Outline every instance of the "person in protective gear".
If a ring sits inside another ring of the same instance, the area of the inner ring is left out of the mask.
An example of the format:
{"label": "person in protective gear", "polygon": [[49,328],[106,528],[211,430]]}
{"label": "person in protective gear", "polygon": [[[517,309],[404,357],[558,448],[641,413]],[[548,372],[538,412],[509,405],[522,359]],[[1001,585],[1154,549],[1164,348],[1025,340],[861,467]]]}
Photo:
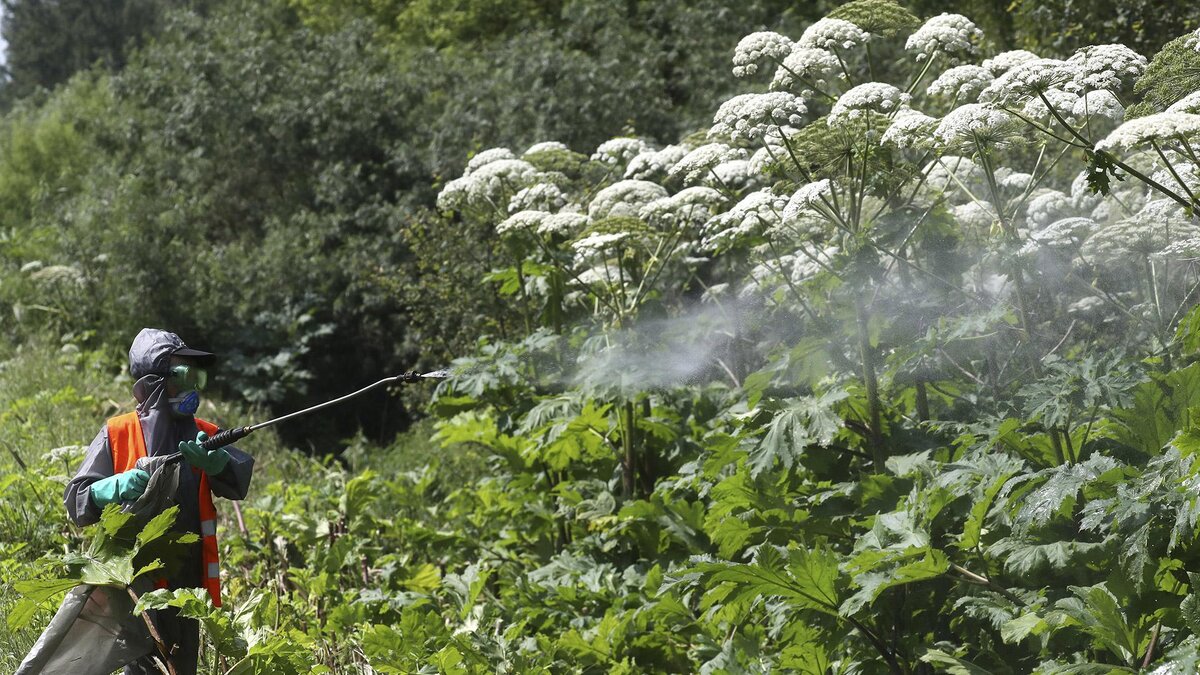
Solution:
{"label": "person in protective gear", "polygon": [[[220,429],[194,416],[207,381],[207,368],[216,360],[214,354],[189,348],[176,334],[146,327],[137,335],[129,351],[129,371],[136,380],[132,389],[137,403],[136,412],[109,419],[92,442],[78,472],[66,488],[64,499],[70,520],[81,526],[97,522],[105,505],[136,500],[146,489],[150,474],[133,466],[138,458],[182,453],[179,486],[173,499],[180,509],[174,530],[201,535],[194,552],[173,576],[159,582],[159,586],[172,589],[205,587],[217,606],[221,603],[213,495],[237,501],[246,498],[253,469],[254,458],[232,446],[207,451],[199,444]],[[198,622],[178,617],[174,610],[161,610],[150,614],[179,675],[195,674],[199,647]],[[125,667],[126,675],[161,672],[147,657]]]}

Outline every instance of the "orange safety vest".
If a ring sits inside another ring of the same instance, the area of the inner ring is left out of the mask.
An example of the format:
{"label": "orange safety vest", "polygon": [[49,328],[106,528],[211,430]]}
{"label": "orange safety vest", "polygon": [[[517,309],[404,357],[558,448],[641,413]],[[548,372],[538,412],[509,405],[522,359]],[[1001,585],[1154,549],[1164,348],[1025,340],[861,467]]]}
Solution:
{"label": "orange safety vest", "polygon": [[[215,608],[221,606],[218,548],[216,534],[216,511],[207,474],[197,469],[193,470],[200,471],[199,500],[203,578],[203,586],[208,592]],[[131,412],[107,420],[107,431],[115,474],[133,469],[138,459],[147,456],[144,434],[137,413]],[[211,437],[218,432],[218,426],[199,418],[194,418],[197,427]],[[165,587],[165,580],[161,580],[158,587]]]}

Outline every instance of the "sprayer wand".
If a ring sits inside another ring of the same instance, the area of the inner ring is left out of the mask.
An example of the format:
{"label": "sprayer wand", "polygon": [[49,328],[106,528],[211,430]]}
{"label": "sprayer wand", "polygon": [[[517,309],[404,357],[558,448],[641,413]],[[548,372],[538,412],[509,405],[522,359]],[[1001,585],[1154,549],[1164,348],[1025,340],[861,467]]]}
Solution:
{"label": "sprayer wand", "polygon": [[224,430],[207,439],[200,444],[206,450],[213,450],[233,443],[247,436],[254,431],[291,419],[308,414],[350,399],[387,384],[413,383],[428,379],[443,379],[451,375],[446,369],[422,374],[414,371],[410,371],[391,377],[385,378],[352,393],[286,415],[248,426],[236,427]]}

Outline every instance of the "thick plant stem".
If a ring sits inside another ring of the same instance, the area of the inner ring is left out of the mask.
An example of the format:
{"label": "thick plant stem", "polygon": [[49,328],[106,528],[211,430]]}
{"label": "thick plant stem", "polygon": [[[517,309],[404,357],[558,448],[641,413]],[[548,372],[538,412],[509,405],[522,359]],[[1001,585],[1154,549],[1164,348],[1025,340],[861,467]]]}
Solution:
{"label": "thick plant stem", "polygon": [[[163,641],[147,612],[142,612],[141,616],[166,666],[168,675],[176,675],[177,672],[170,658],[170,651]],[[130,587],[126,587],[128,595],[134,600],[135,604],[139,601],[139,597]]]}
{"label": "thick plant stem", "polygon": [[926,384],[923,380],[917,382],[915,386],[916,392],[916,406],[918,419],[923,422],[929,421],[930,415],[928,397]]}
{"label": "thick plant stem", "polygon": [[874,469],[881,473],[885,467],[886,455],[882,435],[882,413],[874,354],[870,342],[867,308],[862,293],[855,299],[860,355],[862,373],[868,396],[868,430]]}
{"label": "thick plant stem", "polygon": [[633,402],[626,399],[620,410],[622,434],[622,480],[623,496],[626,501],[634,497],[636,489],[636,468],[634,420]]}

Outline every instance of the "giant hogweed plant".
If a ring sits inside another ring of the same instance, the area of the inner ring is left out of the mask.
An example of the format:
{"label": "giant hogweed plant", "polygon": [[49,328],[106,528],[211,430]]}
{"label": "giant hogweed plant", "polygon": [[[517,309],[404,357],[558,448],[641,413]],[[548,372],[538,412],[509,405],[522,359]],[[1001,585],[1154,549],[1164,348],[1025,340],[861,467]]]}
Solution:
{"label": "giant hogweed plant", "polygon": [[[734,75],[762,83],[720,106],[708,131],[660,149],[635,138],[612,139],[587,158],[554,143],[479,154],[465,176],[442,192],[441,207],[493,221],[513,264],[495,275],[520,311],[551,329],[530,339],[580,341],[571,328],[586,324],[600,343],[644,315],[682,312],[692,298],[719,305],[751,298],[761,315],[791,325],[785,342],[765,340],[740,355],[745,365],[713,388],[635,394],[614,407],[587,387],[533,399],[519,356],[532,346],[492,346],[442,398],[453,409],[489,404],[445,421],[440,438],[489,446],[541,489],[560,555],[668,562],[659,598],[688,608],[711,670],[790,667],[806,671],[1131,672],[1166,659],[1183,668],[1196,660],[1192,596],[1195,526],[1190,408],[1195,394],[1196,291],[1199,108],[1186,83],[1194,36],[1179,39],[1151,61],[1120,45],[1087,46],[1063,61],[1014,51],[983,58],[985,38],[966,17],[946,13],[923,23],[894,2],[866,0],[846,4],[793,39],[768,31],[747,36],[733,52]],[[645,447],[673,459],[637,491],[634,452]]]}

